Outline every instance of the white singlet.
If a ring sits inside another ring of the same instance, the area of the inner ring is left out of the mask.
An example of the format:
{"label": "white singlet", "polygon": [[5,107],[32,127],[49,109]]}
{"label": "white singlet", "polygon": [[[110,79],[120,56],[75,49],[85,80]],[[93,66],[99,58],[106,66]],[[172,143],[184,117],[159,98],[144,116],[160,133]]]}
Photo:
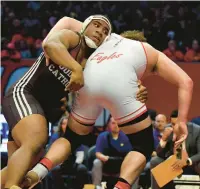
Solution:
{"label": "white singlet", "polygon": [[108,41],[101,45],[89,58],[87,62],[85,67],[84,74],[85,85],[81,90],[77,92],[75,102],[72,109],[72,116],[79,122],[83,124],[93,124],[101,112],[104,107],[109,110],[114,118],[119,124],[123,124],[133,120],[141,115],[148,110],[144,104],[136,100],[136,94],[138,90],[138,86],[137,81],[141,78],[145,71],[147,62],[145,51],[142,43],[137,41],[126,39],[116,34],[112,34]]}

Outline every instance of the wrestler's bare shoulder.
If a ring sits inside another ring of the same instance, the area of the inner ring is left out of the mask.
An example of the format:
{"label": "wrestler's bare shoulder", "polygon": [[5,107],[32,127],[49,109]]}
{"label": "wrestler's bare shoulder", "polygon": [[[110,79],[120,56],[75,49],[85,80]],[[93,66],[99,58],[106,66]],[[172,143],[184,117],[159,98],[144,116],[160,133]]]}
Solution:
{"label": "wrestler's bare shoulder", "polygon": [[144,48],[147,60],[147,64],[145,72],[142,78],[143,79],[148,76],[152,74],[153,73],[156,66],[156,65],[158,58],[159,51],[157,50],[149,44],[144,42],[142,43]]}

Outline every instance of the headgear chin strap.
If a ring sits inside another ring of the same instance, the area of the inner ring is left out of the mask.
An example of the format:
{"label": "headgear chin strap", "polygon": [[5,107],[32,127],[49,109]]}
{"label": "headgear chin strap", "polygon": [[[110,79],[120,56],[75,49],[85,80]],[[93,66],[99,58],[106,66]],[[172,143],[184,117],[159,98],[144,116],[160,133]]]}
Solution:
{"label": "headgear chin strap", "polygon": [[88,37],[84,35],[85,41],[88,47],[95,49],[99,48],[98,47],[94,41]]}
{"label": "headgear chin strap", "polygon": [[83,22],[83,25],[81,31],[81,35],[82,33],[85,39],[85,41],[88,47],[95,49],[98,48],[98,47],[95,42],[88,37],[84,35],[84,33],[87,27],[91,22],[93,20],[102,20],[107,23],[109,27],[109,31],[108,36],[104,39],[103,43],[108,40],[109,37],[111,33],[112,29],[110,21],[104,16],[102,15],[93,15],[89,17]]}

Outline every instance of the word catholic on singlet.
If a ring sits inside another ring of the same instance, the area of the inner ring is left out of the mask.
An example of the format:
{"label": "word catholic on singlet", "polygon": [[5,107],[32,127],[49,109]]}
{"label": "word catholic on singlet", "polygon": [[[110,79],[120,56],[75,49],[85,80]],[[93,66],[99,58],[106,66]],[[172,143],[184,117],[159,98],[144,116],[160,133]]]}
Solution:
{"label": "word catholic on singlet", "polygon": [[64,67],[60,65],[53,64],[49,64],[48,67],[48,69],[57,79],[58,80],[65,86],[67,85],[70,79],[72,72],[72,71],[67,68]]}
{"label": "word catholic on singlet", "polygon": [[118,58],[123,55],[123,54],[115,52],[110,55],[105,55],[105,53],[101,52],[103,53],[98,53],[91,58],[90,60],[92,61],[93,60],[97,60],[97,63],[100,63],[104,61],[105,60],[117,59]]}

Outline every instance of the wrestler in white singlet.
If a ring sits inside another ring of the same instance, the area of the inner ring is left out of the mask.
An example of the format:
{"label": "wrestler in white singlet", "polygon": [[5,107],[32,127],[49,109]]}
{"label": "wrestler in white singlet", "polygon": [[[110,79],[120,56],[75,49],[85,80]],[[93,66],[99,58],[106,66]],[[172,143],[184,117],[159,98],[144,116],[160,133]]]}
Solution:
{"label": "wrestler in white singlet", "polygon": [[90,124],[94,123],[101,112],[103,107],[109,110],[114,118],[120,125],[128,122],[133,120],[141,115],[147,111],[146,105],[138,101],[137,101],[135,97],[138,90],[138,86],[137,82],[143,75],[145,71],[147,62],[146,57],[145,51],[141,42],[126,39],[116,34],[112,34],[108,41],[102,45],[91,55],[86,64],[84,72],[84,76],[85,84],[83,88],[77,93],[77,97],[72,110],[72,116],[78,121],[83,124]]}

